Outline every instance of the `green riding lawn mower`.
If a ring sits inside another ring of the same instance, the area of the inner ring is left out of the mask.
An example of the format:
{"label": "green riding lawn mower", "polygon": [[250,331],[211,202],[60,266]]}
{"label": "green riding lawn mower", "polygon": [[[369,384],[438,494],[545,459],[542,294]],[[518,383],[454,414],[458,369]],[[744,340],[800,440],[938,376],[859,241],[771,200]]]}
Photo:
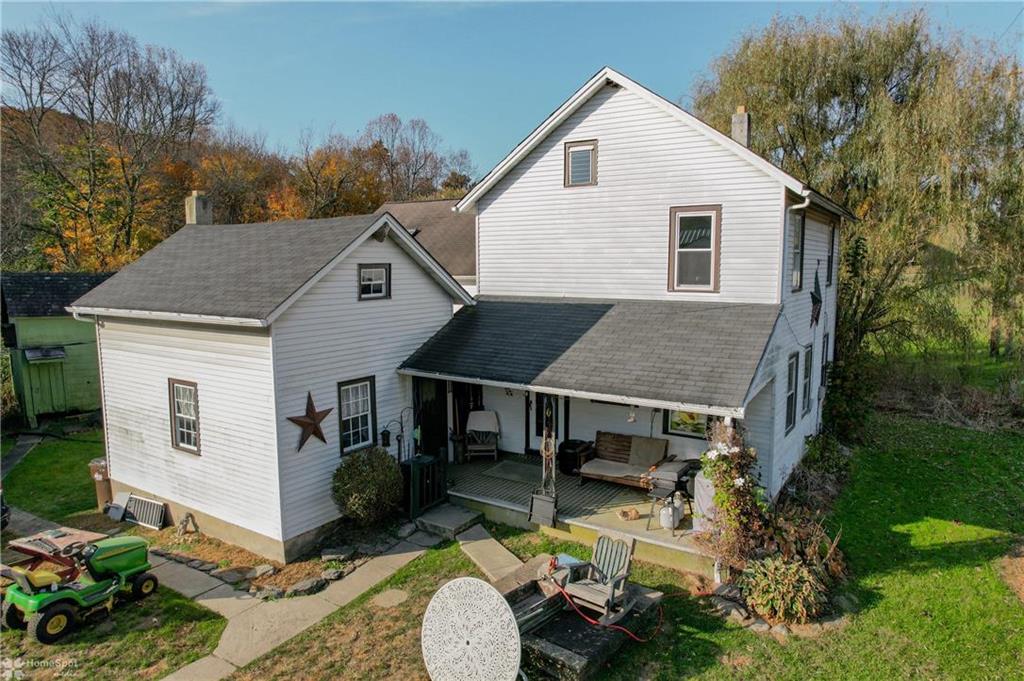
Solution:
{"label": "green riding lawn mower", "polygon": [[[68,634],[79,624],[101,619],[109,615],[118,597],[143,598],[155,592],[158,585],[156,577],[149,573],[148,544],[144,539],[136,537],[114,537],[90,543],[76,542],[60,547],[44,539],[37,539],[32,542],[38,549],[29,568],[16,566],[4,569],[4,575],[15,582],[6,589],[2,606],[2,620],[5,627],[16,629],[27,629],[30,636],[42,644],[53,644]],[[31,568],[44,562],[63,566],[58,571]],[[17,551],[26,551],[24,545],[18,544]]]}

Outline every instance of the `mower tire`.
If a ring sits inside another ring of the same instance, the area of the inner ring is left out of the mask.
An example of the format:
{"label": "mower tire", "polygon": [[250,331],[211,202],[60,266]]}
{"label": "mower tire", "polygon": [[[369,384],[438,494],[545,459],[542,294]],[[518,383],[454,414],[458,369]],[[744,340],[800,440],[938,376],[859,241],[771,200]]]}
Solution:
{"label": "mower tire", "polygon": [[53,644],[72,632],[76,625],[76,612],[74,607],[68,603],[62,602],[48,607],[34,614],[28,622],[28,635],[41,644]]}
{"label": "mower tire", "polygon": [[136,600],[140,600],[153,594],[156,590],[158,586],[158,580],[152,573],[141,573],[131,578],[131,597]]}
{"label": "mower tire", "polygon": [[3,628],[12,630],[25,629],[27,625],[22,612],[19,608],[10,602],[4,601],[2,605],[2,617],[0,617],[0,621],[2,621]]}

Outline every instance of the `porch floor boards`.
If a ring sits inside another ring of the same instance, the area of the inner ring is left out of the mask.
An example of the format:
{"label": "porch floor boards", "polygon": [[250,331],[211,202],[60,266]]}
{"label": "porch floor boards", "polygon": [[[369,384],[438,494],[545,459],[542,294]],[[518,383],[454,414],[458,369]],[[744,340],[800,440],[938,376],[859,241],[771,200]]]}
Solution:
{"label": "porch floor boards", "polygon": [[[645,541],[680,550],[699,552],[692,535],[692,519],[687,515],[673,537],[669,531],[661,528],[657,518],[651,518],[651,530],[646,529],[651,503],[649,497],[641,490],[598,480],[587,480],[581,487],[577,476],[558,475],[556,479],[559,519],[564,522],[599,529],[607,529],[624,533]],[[477,458],[462,464],[452,464],[448,466],[449,494],[468,498],[484,503],[495,503],[524,513],[528,512],[531,496],[536,488],[540,486],[541,474],[539,457],[516,454],[501,454],[500,459],[528,464],[536,468],[536,483],[529,483],[486,475],[487,471],[497,464],[492,458]],[[617,511],[631,507],[637,509],[641,518],[631,521],[624,521],[618,517]]]}

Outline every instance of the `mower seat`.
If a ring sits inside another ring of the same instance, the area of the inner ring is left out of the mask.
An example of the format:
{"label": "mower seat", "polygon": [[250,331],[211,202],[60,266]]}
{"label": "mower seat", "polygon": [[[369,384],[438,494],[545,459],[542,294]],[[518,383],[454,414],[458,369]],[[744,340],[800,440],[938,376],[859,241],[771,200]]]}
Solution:
{"label": "mower seat", "polygon": [[61,577],[57,574],[48,570],[37,570],[31,571],[21,567],[15,566],[12,569],[15,580],[23,589],[33,593],[61,583]]}

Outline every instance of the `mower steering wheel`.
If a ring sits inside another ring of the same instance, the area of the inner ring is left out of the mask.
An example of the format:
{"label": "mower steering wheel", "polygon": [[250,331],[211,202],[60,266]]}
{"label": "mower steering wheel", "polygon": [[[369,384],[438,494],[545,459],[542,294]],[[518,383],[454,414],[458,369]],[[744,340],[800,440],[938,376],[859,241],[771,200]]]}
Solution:
{"label": "mower steering wheel", "polygon": [[69,558],[74,556],[81,552],[87,545],[85,542],[79,541],[75,541],[62,548],[58,553],[59,556]]}

